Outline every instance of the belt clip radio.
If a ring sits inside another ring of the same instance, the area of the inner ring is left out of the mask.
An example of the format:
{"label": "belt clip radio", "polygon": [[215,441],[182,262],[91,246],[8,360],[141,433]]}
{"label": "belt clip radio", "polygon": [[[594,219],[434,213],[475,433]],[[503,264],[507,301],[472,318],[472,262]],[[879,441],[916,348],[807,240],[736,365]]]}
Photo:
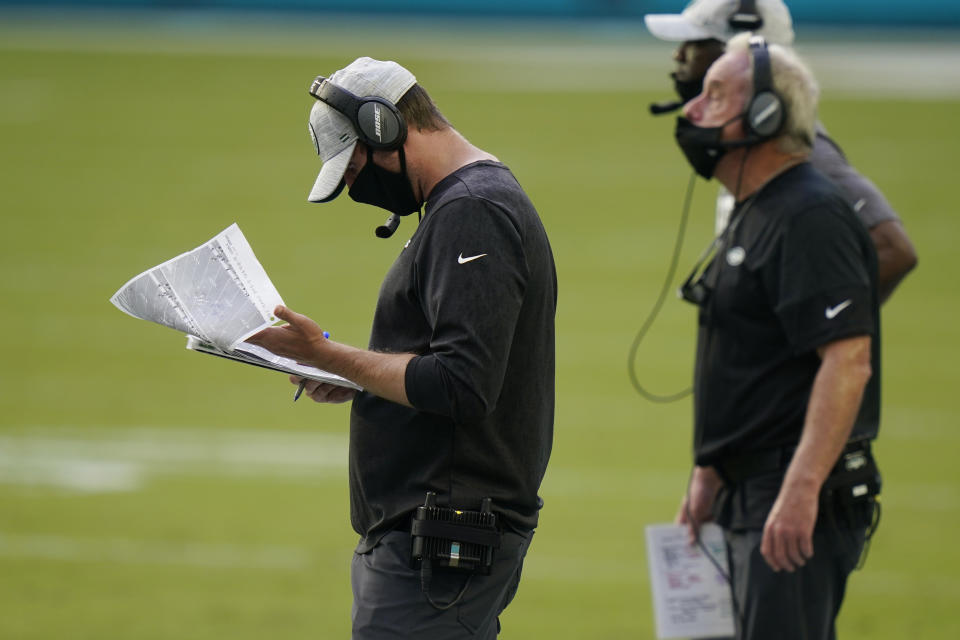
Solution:
{"label": "belt clip radio", "polygon": [[869,443],[855,443],[847,446],[831,473],[826,480],[823,487],[825,495],[833,497],[840,505],[849,506],[864,502],[879,495],[882,483],[881,477],[871,452]]}
{"label": "belt clip radio", "polygon": [[492,511],[492,502],[490,498],[483,498],[480,511],[470,511],[436,506],[436,492],[427,492],[424,504],[416,509],[411,525],[411,561],[413,568],[445,568],[489,575],[492,567],[494,550],[500,546],[501,535],[498,529],[496,516]]}

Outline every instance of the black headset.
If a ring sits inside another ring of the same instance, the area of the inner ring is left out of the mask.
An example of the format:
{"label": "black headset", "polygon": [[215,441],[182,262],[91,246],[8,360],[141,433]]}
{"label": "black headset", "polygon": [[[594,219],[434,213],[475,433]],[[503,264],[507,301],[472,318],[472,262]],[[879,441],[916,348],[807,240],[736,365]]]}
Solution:
{"label": "black headset", "polygon": [[309,87],[309,94],[328,105],[348,118],[357,132],[359,140],[372,149],[381,150],[396,150],[402,146],[407,136],[407,126],[402,115],[394,104],[387,99],[377,96],[359,97],[347,90],[339,87],[323,76],[318,76]]}
{"label": "black headset", "polygon": [[748,136],[763,140],[775,137],[781,130],[786,119],[784,102],[773,86],[770,57],[766,42],[762,36],[752,36],[749,42],[750,50],[753,56],[753,94],[745,111],[744,126]]}
{"label": "black headset", "polygon": [[756,8],[756,0],[740,0],[738,8],[729,16],[728,21],[729,26],[735,31],[756,31],[762,27],[764,22],[762,17],[758,12]]}

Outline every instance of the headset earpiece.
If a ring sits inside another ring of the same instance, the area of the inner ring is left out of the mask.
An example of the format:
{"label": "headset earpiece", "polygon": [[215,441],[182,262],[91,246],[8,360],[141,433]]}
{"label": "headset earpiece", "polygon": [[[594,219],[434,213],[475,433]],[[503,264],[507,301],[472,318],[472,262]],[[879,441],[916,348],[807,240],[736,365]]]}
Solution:
{"label": "headset earpiece", "polygon": [[764,140],[774,137],[780,133],[786,119],[784,102],[774,89],[773,84],[769,52],[765,40],[759,36],[753,36],[750,40],[750,47],[753,57],[753,95],[746,109],[744,125],[748,135]]}
{"label": "headset earpiece", "polygon": [[741,0],[737,9],[729,16],[728,21],[729,26],[736,32],[747,31],[755,32],[761,28],[764,22],[762,17],[758,12],[756,8],[756,0]]}
{"label": "headset earpiece", "polygon": [[391,150],[399,148],[406,139],[407,128],[404,119],[394,104],[385,99],[377,97],[367,97],[362,99],[361,103],[357,111],[356,122],[358,129],[362,134],[360,138],[368,145],[375,149],[384,149]]}
{"label": "headset earpiece", "polygon": [[322,76],[318,76],[313,82],[309,90],[312,96],[328,105],[348,118],[357,132],[359,140],[371,148],[377,150],[398,150],[406,140],[407,128],[404,118],[395,105],[385,98],[374,96],[360,97],[334,84]]}

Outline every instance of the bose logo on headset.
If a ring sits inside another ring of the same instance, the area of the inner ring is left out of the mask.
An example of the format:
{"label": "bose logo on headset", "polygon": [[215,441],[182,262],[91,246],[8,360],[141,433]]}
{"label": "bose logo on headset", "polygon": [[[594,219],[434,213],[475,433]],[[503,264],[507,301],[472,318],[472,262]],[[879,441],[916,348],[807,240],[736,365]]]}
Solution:
{"label": "bose logo on headset", "polygon": [[404,118],[395,105],[387,99],[376,96],[359,97],[349,91],[334,84],[324,76],[318,76],[310,86],[309,92],[314,98],[323,102],[348,118],[356,131],[360,140],[372,149],[381,150],[394,150],[402,147],[407,135],[407,128]]}
{"label": "bose logo on headset", "polygon": [[375,133],[377,137],[378,141],[382,143],[381,115],[381,111],[380,106],[375,104],[374,107],[374,119]]}

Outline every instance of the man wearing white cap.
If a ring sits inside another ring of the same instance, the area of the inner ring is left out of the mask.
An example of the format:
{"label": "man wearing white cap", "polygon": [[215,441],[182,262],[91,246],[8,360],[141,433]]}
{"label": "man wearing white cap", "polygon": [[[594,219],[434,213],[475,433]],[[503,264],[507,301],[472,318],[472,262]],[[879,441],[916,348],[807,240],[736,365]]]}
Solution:
{"label": "man wearing white cap", "polygon": [[472,145],[451,126],[410,72],[394,62],[361,58],[327,78],[318,77],[309,90],[316,100],[309,118],[310,133],[323,165],[308,200],[327,203],[348,187],[350,198],[391,211],[391,220],[377,231],[382,238],[392,234],[399,217],[423,209],[422,219],[382,282],[368,350],[329,341],[313,320],[282,307],[275,314],[290,324],[267,330],[250,339],[274,352],[349,378],[363,387],[361,392],[307,381],[306,392],[319,403],[352,400],[349,461],[351,524],[361,537],[352,563],[353,640],[393,638],[496,638],[499,614],[513,598],[542,503],[537,494],[551,452],[554,408],[554,320],[557,296],[555,267],[549,242],[537,212],[510,171],[493,156]]}
{"label": "man wearing white cap", "polygon": [[[656,38],[680,43],[672,56],[677,66],[671,75],[680,101],[650,105],[655,114],[672,112],[699,94],[707,68],[724,52],[724,44],[737,33],[748,31],[764,37],[771,44],[790,46],[794,40],[792,20],[788,9],[782,0],[694,0],[679,14],[647,14],[644,19],[647,27]],[[841,149],[828,135],[822,124],[818,123],[811,163],[838,184],[868,230],[876,248],[879,262],[879,290],[882,301],[886,301],[900,282],[917,263],[916,252],[899,218],[883,195],[872,182],[856,171],[847,161]],[[717,203],[716,233],[720,233],[726,224],[733,204],[730,194],[722,188]]]}

